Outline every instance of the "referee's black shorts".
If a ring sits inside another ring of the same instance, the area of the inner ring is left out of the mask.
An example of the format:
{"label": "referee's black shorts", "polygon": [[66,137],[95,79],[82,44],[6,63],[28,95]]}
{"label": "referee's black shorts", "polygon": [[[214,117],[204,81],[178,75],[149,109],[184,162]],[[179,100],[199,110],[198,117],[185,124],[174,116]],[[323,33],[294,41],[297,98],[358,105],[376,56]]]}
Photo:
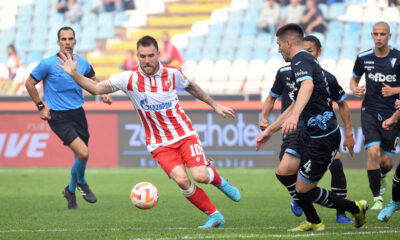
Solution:
{"label": "referee's black shorts", "polygon": [[71,110],[61,111],[50,110],[51,118],[48,122],[50,127],[57,136],[62,140],[64,145],[70,145],[72,141],[79,137],[80,137],[88,147],[89,136],[88,125],[84,110],[81,106],[81,108]]}

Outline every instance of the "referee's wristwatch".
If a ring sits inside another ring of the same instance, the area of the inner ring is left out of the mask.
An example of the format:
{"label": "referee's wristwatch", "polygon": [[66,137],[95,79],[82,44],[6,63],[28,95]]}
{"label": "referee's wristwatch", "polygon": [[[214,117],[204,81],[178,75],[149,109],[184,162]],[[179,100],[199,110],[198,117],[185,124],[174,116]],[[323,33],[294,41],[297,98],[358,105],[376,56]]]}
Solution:
{"label": "referee's wristwatch", "polygon": [[41,100],[40,102],[36,104],[37,107],[40,112],[44,107],[45,109],[45,106]]}

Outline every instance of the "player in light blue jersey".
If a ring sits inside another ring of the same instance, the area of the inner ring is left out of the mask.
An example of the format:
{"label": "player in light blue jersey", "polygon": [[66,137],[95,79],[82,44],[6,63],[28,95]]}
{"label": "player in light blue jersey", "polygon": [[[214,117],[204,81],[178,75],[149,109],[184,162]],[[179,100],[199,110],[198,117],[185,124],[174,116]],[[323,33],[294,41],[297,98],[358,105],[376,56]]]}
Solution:
{"label": "player in light blue jersey", "polygon": [[[355,96],[360,98],[364,95],[361,112],[361,120],[364,137],[364,147],[368,150],[367,169],[369,183],[374,199],[374,204],[371,209],[376,210],[382,209],[383,204],[383,200],[382,196],[386,190],[387,186],[385,176],[391,169],[393,165],[392,161],[394,156],[400,130],[400,125],[396,125],[392,130],[388,131],[383,130],[382,123],[394,113],[396,96],[389,93],[393,87],[400,87],[400,82],[398,79],[400,75],[400,51],[394,48],[390,47],[388,43],[391,37],[390,28],[386,22],[379,22],[374,25],[371,35],[375,43],[375,47],[359,54],[355,62],[353,70],[353,75],[350,82],[350,87]],[[365,77],[366,86],[359,86],[360,79],[364,73]]]}
{"label": "player in light blue jersey", "polygon": [[[98,200],[87,184],[85,177],[85,172],[89,154],[88,146],[89,138],[89,132],[85,112],[82,107],[84,101],[82,89],[63,71],[57,67],[57,63],[61,63],[57,58],[61,52],[65,54],[67,52],[73,55],[79,63],[78,71],[90,78],[95,79],[95,73],[92,67],[85,58],[76,54],[72,54],[76,42],[74,30],[70,27],[62,27],[58,32],[58,44],[60,49],[58,53],[48,58],[41,60],[39,64],[35,67],[26,81],[25,85],[29,94],[39,111],[41,119],[47,120],[54,133],[63,141],[64,145],[69,147],[73,151],[75,160],[71,170],[71,178],[68,186],[64,188],[62,192],[68,203],[68,209],[78,209],[75,194],[76,187],[81,192],[84,199],[90,203],[94,203]],[[35,86],[38,82],[43,81],[44,93],[44,101],[43,103]],[[105,103],[111,104],[111,97],[107,95],[101,95]]]}

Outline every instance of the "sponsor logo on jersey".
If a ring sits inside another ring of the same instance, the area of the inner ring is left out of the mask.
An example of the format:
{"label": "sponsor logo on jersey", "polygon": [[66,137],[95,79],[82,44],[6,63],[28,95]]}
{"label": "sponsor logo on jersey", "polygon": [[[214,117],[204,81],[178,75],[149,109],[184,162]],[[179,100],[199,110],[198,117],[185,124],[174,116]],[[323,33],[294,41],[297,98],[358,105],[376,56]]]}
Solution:
{"label": "sponsor logo on jersey", "polygon": [[157,104],[148,104],[148,100],[149,99],[145,98],[140,101],[140,105],[143,110],[156,111],[158,111],[168,109],[172,107],[172,102],[169,102]]}
{"label": "sponsor logo on jersey", "polygon": [[303,75],[307,75],[309,73],[306,71],[304,71],[301,69],[295,73],[295,76],[296,78]]}
{"label": "sponsor logo on jersey", "polygon": [[369,73],[368,76],[372,81],[377,82],[396,82],[396,74],[389,75],[385,75],[381,73],[377,73],[373,74],[374,73]]}

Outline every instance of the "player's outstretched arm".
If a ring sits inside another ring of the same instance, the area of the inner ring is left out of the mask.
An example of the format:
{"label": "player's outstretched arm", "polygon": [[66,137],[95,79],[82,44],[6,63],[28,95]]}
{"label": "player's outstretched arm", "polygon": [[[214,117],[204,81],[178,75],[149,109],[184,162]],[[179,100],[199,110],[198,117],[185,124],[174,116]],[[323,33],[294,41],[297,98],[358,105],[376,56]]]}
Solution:
{"label": "player's outstretched arm", "polygon": [[275,98],[270,95],[269,94],[263,105],[260,121],[259,126],[261,130],[265,130],[268,126],[268,118],[270,114],[273,109],[274,104],[276,100],[276,98]]}
{"label": "player's outstretched arm", "polygon": [[75,57],[73,60],[71,56],[68,52],[67,55],[66,55],[61,52],[59,54],[58,60],[63,64],[61,65],[57,63],[57,67],[58,66],[64,70],[67,74],[71,76],[76,83],[81,87],[93,95],[107,94],[112,92],[112,89],[108,81],[96,82],[89,78],[87,78],[80,74],[77,70],[77,60]]}
{"label": "player's outstretched arm", "polygon": [[214,100],[206,93],[195,83],[191,81],[189,81],[189,85],[184,89],[193,96],[198,99],[206,103],[210,106],[220,115],[225,118],[227,114],[235,118],[235,113],[233,109],[224,106],[219,104]]}
{"label": "player's outstretched arm", "polygon": [[354,96],[361,98],[365,91],[365,86],[358,86],[360,79],[356,78],[353,76],[350,81],[350,88],[353,93]]}
{"label": "player's outstretched arm", "polygon": [[284,122],[287,118],[292,112],[294,105],[295,104],[291,104],[280,116],[279,118],[267,127],[264,131],[260,133],[256,140],[255,145],[256,151],[257,151],[263,148],[264,144],[268,141],[273,134],[279,130]]}
{"label": "player's outstretched arm", "polygon": [[[109,105],[113,104],[112,103],[112,97],[110,95],[106,94],[102,94],[101,97],[103,101],[103,103],[105,103]],[[97,82],[102,82],[94,76],[95,77],[90,78],[93,80]]]}
{"label": "player's outstretched arm", "polygon": [[391,130],[395,127],[397,123],[400,118],[400,111],[398,110],[396,111],[395,111],[391,117],[385,120],[382,124],[382,128],[385,130]]}
{"label": "player's outstretched arm", "polygon": [[398,94],[400,94],[400,87],[392,87],[384,83],[383,82],[383,86],[381,90],[383,96],[386,97],[392,96]]}
{"label": "player's outstretched arm", "polygon": [[349,151],[349,152],[353,158],[354,156],[354,150],[355,141],[353,135],[351,121],[350,109],[346,101],[341,101],[343,102],[338,103],[340,114],[342,119],[345,126],[345,138],[343,144],[344,149]]}

